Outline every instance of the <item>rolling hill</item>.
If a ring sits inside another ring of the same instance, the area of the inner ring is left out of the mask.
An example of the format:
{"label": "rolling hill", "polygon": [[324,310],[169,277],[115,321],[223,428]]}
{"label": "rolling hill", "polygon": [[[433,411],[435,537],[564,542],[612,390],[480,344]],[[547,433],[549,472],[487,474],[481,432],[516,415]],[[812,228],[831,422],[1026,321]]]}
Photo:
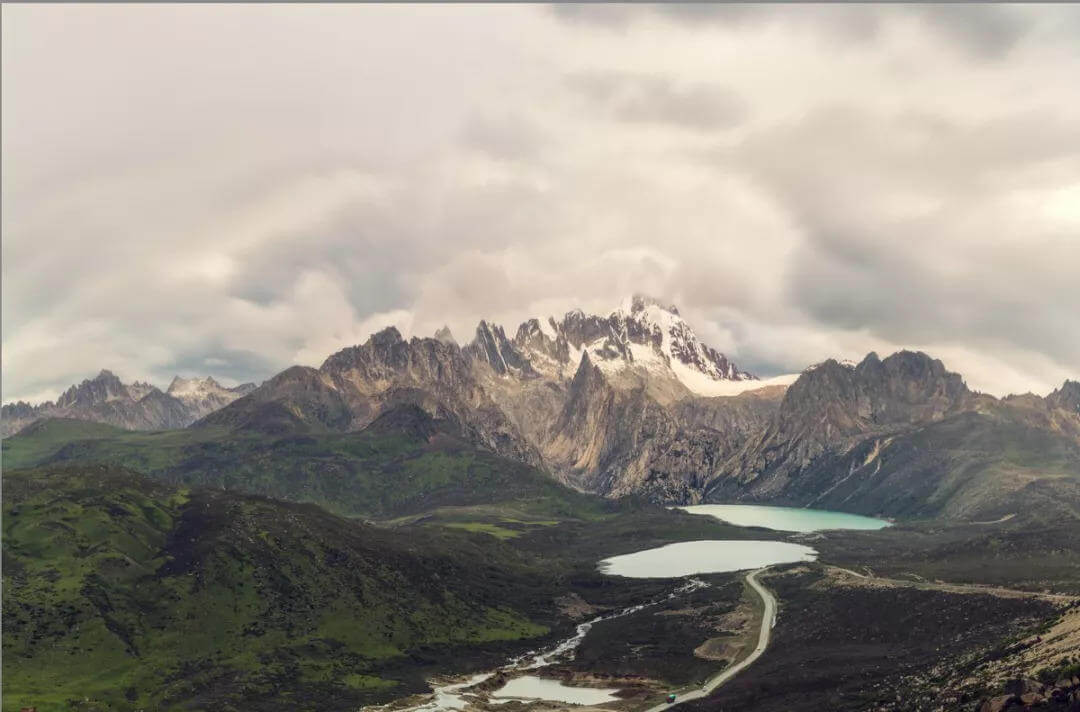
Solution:
{"label": "rolling hill", "polygon": [[2,442],[5,468],[20,468],[59,463],[92,463],[121,465],[178,485],[204,485],[318,504],[341,515],[391,518],[440,508],[474,505],[502,505],[524,514],[561,518],[596,516],[607,508],[605,501],[568,489],[534,467],[478,449],[462,438],[456,422],[435,419],[416,406],[407,405],[388,410],[361,432],[344,433],[306,429],[267,432],[261,425],[248,422],[236,427],[210,426],[152,433],[129,432],[94,423],[67,420],[43,421]]}
{"label": "rolling hill", "polygon": [[174,487],[113,466],[60,466],[4,473],[3,710],[35,705],[38,710],[235,709],[354,709],[361,704],[425,689],[424,674],[451,659],[457,667],[504,655],[507,644],[544,637],[553,621],[551,578],[496,539],[447,529],[412,528],[405,533],[342,519],[315,507],[211,489]]}

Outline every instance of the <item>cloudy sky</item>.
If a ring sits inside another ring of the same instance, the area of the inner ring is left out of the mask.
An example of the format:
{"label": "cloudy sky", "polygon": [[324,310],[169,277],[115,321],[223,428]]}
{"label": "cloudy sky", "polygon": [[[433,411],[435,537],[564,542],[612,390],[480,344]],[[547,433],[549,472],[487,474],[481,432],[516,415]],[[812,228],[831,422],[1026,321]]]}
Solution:
{"label": "cloudy sky", "polygon": [[347,6],[117,6],[3,6],[3,400],[41,400],[107,366],[127,381],[209,373],[228,383],[265,378],[293,363],[310,364],[390,323],[407,335],[427,335],[446,322],[462,341],[482,316],[515,327],[522,318],[580,308],[606,312],[635,290],[675,301],[703,339],[761,376],[795,371],[830,356],[850,358],[907,347],[930,352],[986,392],[1048,391],[1080,368],[1080,7],[946,6]]}

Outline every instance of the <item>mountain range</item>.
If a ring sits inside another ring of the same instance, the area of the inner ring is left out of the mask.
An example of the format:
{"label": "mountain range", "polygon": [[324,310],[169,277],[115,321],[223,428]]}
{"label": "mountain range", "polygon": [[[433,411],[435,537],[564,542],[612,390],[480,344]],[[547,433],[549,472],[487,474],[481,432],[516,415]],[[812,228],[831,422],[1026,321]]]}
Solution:
{"label": "mountain range", "polygon": [[676,307],[636,295],[605,317],[574,310],[560,318],[528,319],[509,337],[502,326],[481,320],[471,341],[461,347],[446,327],[433,337],[404,339],[392,326],[328,357],[319,368],[292,366],[262,384],[225,389],[212,380],[175,380],[166,392],[139,382],[125,386],[109,371],[68,390],[56,403],[4,405],[4,434],[46,417],[85,418],[129,429],[213,429],[278,437],[361,431],[383,414],[407,405],[454,424],[455,432],[475,446],[542,469],[576,489],[614,497],[636,495],[667,504],[738,500],[813,506],[888,515],[970,518],[1007,515],[1021,508],[1080,506],[1080,382],[1068,381],[1046,398],[1028,394],[1000,399],[968,390],[962,378],[925,353],[902,351],[882,359],[870,353],[858,365],[829,360],[788,379],[759,380],[698,339]]}
{"label": "mountain range", "polygon": [[160,430],[181,428],[255,390],[256,384],[248,383],[231,388],[223,387],[211,377],[186,379],[176,376],[165,391],[145,382],[124,383],[109,370],[102,370],[96,377],[71,386],[57,400],[34,405],[21,401],[3,405],[0,415],[0,435],[5,437],[42,418],[70,418],[104,423],[132,430]]}

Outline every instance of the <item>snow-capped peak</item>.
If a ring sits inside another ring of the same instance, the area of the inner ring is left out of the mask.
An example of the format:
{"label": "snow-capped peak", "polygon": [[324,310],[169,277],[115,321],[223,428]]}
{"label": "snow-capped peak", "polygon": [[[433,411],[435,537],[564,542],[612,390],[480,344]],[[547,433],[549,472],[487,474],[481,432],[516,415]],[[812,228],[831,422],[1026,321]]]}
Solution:
{"label": "snow-capped peak", "polygon": [[651,297],[635,294],[629,300],[628,318],[649,329],[654,333],[659,332],[659,343],[654,343],[655,349],[665,360],[678,379],[690,390],[700,393],[713,390],[709,386],[710,382],[756,380],[754,376],[740,371],[722,354],[699,341],[693,330],[681,316],[676,307]]}
{"label": "snow-capped peak", "polygon": [[716,384],[757,380],[754,376],[741,371],[722,354],[701,342],[674,305],[637,293],[623,301],[620,307],[607,316],[589,315],[578,309],[567,312],[562,319],[532,319],[522,324],[513,339],[506,339],[501,328],[481,322],[476,339],[465,351],[472,357],[485,361],[501,376],[533,377],[544,374],[563,379],[573,374],[584,356],[604,372],[610,374],[632,371],[648,378],[679,382],[689,391],[703,395],[718,395]]}

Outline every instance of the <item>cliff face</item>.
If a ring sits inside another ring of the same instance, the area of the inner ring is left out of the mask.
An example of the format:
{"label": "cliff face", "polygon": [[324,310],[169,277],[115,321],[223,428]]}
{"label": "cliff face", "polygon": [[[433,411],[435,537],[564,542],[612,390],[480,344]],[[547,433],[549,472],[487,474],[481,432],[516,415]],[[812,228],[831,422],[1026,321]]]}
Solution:
{"label": "cliff face", "polygon": [[541,446],[548,465],[565,480],[577,487],[611,496],[642,495],[658,501],[685,501],[693,499],[707,476],[739,440],[738,432],[753,427],[753,423],[770,409],[768,398],[761,399],[760,408],[748,406],[740,399],[686,399],[676,408],[666,407],[649,395],[646,388],[622,389],[613,386],[600,368],[593,364],[586,354],[570,386],[564,404]]}

